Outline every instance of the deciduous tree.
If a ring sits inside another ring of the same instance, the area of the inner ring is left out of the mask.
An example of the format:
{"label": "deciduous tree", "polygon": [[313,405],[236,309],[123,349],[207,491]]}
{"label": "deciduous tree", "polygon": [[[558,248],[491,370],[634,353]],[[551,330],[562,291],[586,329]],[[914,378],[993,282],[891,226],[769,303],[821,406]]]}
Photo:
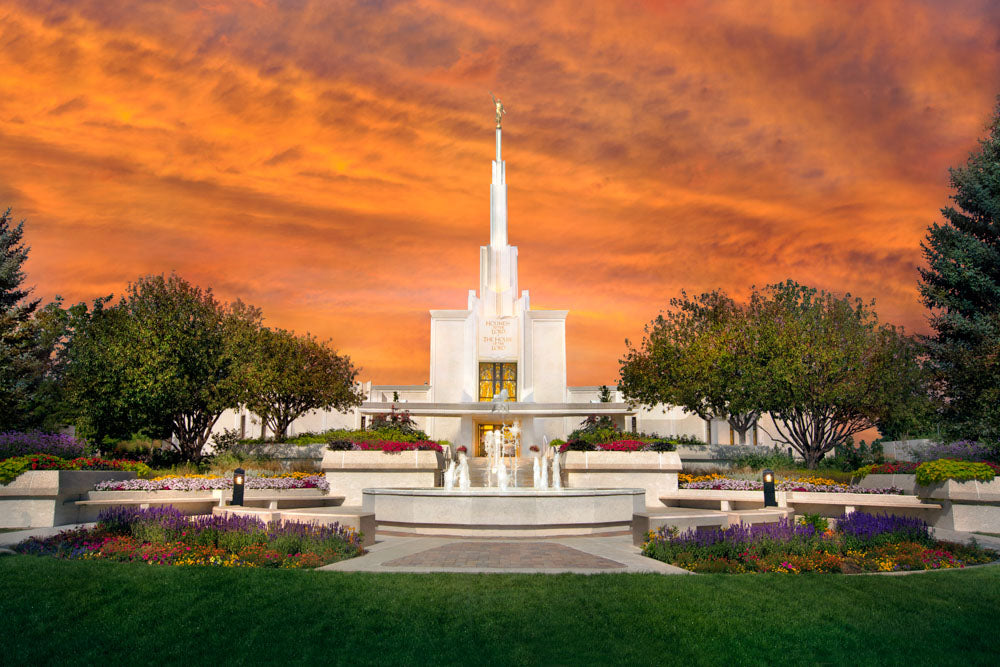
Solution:
{"label": "deciduous tree", "polygon": [[878,422],[893,414],[896,406],[920,390],[917,357],[920,349],[915,341],[893,326],[880,324],[873,303],[865,303],[849,295],[839,296],[787,281],[753,293],[749,307],[749,321],[756,334],[758,354],[766,361],[761,405],[773,418],[776,439],[789,445],[802,456],[811,469],[829,451],[856,433],[875,427]]}
{"label": "deciduous tree", "polygon": [[747,431],[757,422],[761,413],[759,396],[761,360],[754,347],[753,333],[746,325],[746,309],[738,305],[723,292],[719,290],[691,297],[684,293],[670,302],[670,309],[647,326],[643,342],[635,348],[626,340],[627,350],[620,367],[620,387],[629,401],[646,405],[669,404],[680,406],[704,419],[725,418],[739,435],[741,444],[745,444]]}
{"label": "deciduous tree", "polygon": [[221,412],[239,405],[246,379],[237,354],[234,332],[260,326],[260,311],[242,304],[226,305],[217,301],[211,291],[193,285],[175,275],[144,277],[129,285],[126,294],[110,309],[100,300],[91,313],[81,314],[80,327],[68,348],[66,364],[67,383],[81,415],[100,437],[127,437],[135,433],[164,438],[173,436],[184,459],[197,460]]}
{"label": "deciduous tree", "polygon": [[341,411],[361,403],[363,397],[355,384],[357,372],[347,355],[338,355],[328,342],[322,342],[309,335],[298,336],[286,330],[261,328],[251,338],[252,342],[246,349],[249,356],[245,359],[246,383],[245,404],[251,411],[260,416],[278,439],[284,437],[291,422],[311,410],[332,408]]}

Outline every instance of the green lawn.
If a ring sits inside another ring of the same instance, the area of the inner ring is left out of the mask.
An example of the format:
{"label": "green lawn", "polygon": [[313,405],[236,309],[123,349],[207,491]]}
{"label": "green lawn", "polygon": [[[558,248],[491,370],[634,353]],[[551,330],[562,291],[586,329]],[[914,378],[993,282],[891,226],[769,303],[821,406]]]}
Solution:
{"label": "green lawn", "polygon": [[2,664],[198,663],[431,664],[845,664],[997,664],[996,610],[1000,608],[1000,566],[904,576],[658,575],[408,575],[160,567],[8,556],[0,558],[0,625],[3,629]]}

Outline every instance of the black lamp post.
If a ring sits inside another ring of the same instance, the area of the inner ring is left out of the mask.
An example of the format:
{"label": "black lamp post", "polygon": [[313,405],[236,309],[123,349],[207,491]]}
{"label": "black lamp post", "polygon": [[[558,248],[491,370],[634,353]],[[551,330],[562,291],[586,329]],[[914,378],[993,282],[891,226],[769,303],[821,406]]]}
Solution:
{"label": "black lamp post", "polygon": [[774,475],[773,471],[769,469],[764,469],[763,475],[764,507],[777,507],[775,492]]}
{"label": "black lamp post", "polygon": [[233,483],[233,492],[232,505],[242,506],[244,502],[245,471],[241,468],[237,468],[234,472]]}

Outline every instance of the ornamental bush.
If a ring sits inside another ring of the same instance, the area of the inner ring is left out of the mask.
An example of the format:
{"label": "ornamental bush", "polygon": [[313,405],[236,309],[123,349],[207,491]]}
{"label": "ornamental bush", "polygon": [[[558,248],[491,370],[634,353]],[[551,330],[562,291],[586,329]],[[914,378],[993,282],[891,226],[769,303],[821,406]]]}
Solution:
{"label": "ornamental bush", "polygon": [[997,471],[997,467],[988,463],[963,461],[951,459],[940,459],[920,464],[916,470],[916,482],[921,485],[928,485],[951,479],[958,481],[976,480],[981,481],[992,481]]}
{"label": "ornamental bush", "polygon": [[63,458],[73,458],[82,456],[85,451],[86,441],[66,434],[51,434],[38,431],[24,432],[9,431],[0,433],[0,459],[37,454],[46,454]]}

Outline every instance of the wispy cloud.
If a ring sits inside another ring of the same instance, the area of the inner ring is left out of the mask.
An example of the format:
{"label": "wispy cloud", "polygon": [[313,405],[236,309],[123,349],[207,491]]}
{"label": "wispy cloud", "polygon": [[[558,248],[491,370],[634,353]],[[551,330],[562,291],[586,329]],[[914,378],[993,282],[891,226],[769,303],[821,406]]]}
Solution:
{"label": "wispy cloud", "polygon": [[487,89],[505,98],[511,240],[520,246],[521,282],[539,306],[569,309],[570,382],[589,384],[612,381],[623,345],[679,291],[722,287],[734,294],[787,277],[876,300],[884,317],[913,329],[924,326],[915,283],[923,231],[948,201],[946,167],[963,162],[989,117],[1000,78],[1000,9],[988,2],[808,3],[776,2],[482,3],[429,0],[372,3],[83,0],[74,3],[0,0],[0,203],[29,220],[30,280],[42,295],[84,299],[121,290],[140,274],[174,270],[222,295],[261,305],[271,323],[331,338],[377,381],[422,382],[427,378],[428,307],[462,307],[467,289],[477,285],[478,245],[487,241],[492,118]]}

